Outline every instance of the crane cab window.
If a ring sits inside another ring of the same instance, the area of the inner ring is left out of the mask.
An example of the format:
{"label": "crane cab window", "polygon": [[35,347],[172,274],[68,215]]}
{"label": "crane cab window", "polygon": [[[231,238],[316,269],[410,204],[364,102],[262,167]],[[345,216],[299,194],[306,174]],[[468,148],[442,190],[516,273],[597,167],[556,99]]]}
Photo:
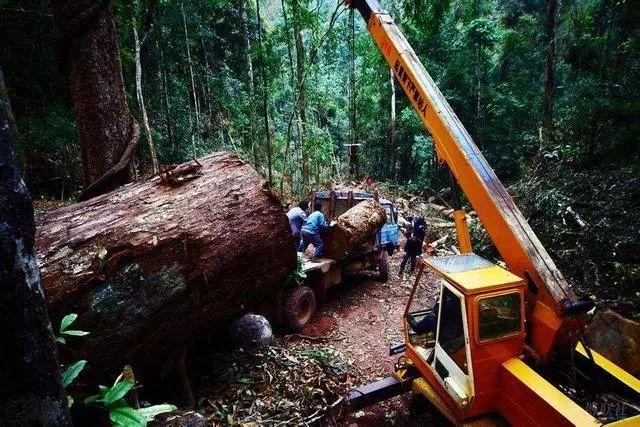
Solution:
{"label": "crane cab window", "polygon": [[468,374],[464,327],[463,321],[461,299],[445,286],[443,289],[440,310],[440,317],[439,324],[444,327],[439,328],[438,340],[438,344],[465,374]]}
{"label": "crane cab window", "polygon": [[519,333],[521,328],[521,308],[520,295],[516,292],[503,295],[483,298],[478,301],[478,334],[480,342],[499,339]]}
{"label": "crane cab window", "polygon": [[[435,344],[435,336],[437,325],[439,288],[433,279],[432,275],[428,274],[424,266],[421,264],[418,268],[418,273],[414,285],[412,297],[407,312],[406,320],[408,328],[408,339],[410,343],[418,348],[425,349],[432,349]],[[429,352],[423,352],[422,357],[427,360]]]}

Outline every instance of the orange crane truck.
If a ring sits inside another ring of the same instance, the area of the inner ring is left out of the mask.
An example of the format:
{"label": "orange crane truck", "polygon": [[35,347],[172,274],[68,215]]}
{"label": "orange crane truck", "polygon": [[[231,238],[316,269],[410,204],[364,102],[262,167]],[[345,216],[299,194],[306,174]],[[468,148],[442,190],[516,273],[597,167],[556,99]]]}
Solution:
{"label": "orange crane truck", "polygon": [[[406,352],[406,362],[398,365],[394,376],[352,391],[347,398],[352,409],[361,408],[405,391],[424,396],[454,424],[469,425],[499,420],[520,426],[595,425],[640,426],[640,381],[587,346],[583,336],[586,314],[594,306],[593,302],[579,300],[434,82],[389,14],[374,0],[346,0],[347,5],[362,14],[370,33],[433,139],[438,159],[447,165],[454,181],[463,191],[491,238],[506,265],[506,269],[473,254],[464,210],[456,209],[454,216],[461,254],[448,257],[422,259],[403,319],[404,343],[392,348],[392,353]],[[440,281],[436,307],[429,307],[425,296],[433,280],[425,280],[427,270]]]}

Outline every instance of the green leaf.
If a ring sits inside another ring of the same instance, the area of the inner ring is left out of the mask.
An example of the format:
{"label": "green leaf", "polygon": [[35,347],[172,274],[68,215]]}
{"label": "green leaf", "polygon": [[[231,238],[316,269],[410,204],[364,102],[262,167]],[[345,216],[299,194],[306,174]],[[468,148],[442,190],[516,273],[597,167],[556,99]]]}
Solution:
{"label": "green leaf", "polygon": [[111,388],[103,385],[100,385],[98,386],[101,394],[101,397],[104,397],[106,394],[110,389]]}
{"label": "green leaf", "polygon": [[127,380],[119,382],[110,389],[104,396],[103,400],[105,405],[108,406],[113,403],[122,398],[129,392],[134,385],[133,380]]}
{"label": "green leaf", "polygon": [[66,331],[61,331],[61,334],[69,336],[85,336],[89,334],[89,332],[77,330],[64,330]]}
{"label": "green leaf", "polygon": [[146,408],[142,408],[137,410],[138,414],[142,415],[147,421],[153,421],[154,417],[162,413],[171,412],[175,411],[177,408],[176,406],[168,404],[162,404],[158,405],[154,405]]}
{"label": "green leaf", "polygon": [[67,395],[67,399],[68,407],[71,408],[74,402],[74,400],[71,396]]}
{"label": "green leaf", "polygon": [[129,407],[129,405],[125,400],[121,398],[112,403],[108,406],[108,409],[111,410],[123,407]]}
{"label": "green leaf", "polygon": [[138,414],[136,410],[130,407],[120,407],[110,411],[109,416],[114,426],[133,427],[142,427],[146,426],[146,419],[142,415]]}
{"label": "green leaf", "polygon": [[64,337],[56,337],[56,342],[63,344],[66,344],[66,341]]}
{"label": "green leaf", "polygon": [[60,329],[60,333],[61,333],[67,329],[77,318],[77,314],[73,313],[67,315],[61,320]]}
{"label": "green leaf", "polygon": [[86,405],[100,401],[101,401],[102,397],[102,395],[97,394],[89,396],[86,398],[84,400],[85,405]]}
{"label": "green leaf", "polygon": [[71,384],[84,368],[87,362],[86,360],[79,360],[64,370],[61,375],[62,379],[62,383],[65,388],[70,384]]}

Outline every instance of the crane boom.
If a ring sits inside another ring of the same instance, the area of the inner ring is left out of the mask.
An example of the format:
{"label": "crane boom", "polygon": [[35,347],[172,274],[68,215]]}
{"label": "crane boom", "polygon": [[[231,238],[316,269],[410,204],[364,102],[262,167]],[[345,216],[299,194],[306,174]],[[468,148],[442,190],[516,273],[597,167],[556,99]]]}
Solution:
{"label": "crane boom", "polygon": [[509,270],[528,281],[527,297],[528,342],[546,360],[554,348],[561,343],[574,343],[580,334],[584,322],[578,317],[570,317],[576,302],[575,294],[480,151],[391,17],[375,0],[346,0],[349,6],[358,10],[365,20],[369,31],[424,124],[433,138],[438,157],[446,163],[478,215]]}

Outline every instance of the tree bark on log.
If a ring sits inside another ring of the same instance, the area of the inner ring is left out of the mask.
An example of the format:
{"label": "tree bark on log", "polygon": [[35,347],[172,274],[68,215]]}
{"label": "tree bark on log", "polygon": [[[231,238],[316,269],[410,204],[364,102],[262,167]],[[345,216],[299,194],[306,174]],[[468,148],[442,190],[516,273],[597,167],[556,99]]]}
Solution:
{"label": "tree bark on log", "polygon": [[17,168],[9,137],[9,128],[5,104],[0,101],[0,177],[0,338],[4,346],[0,354],[0,424],[6,425],[71,426],[64,390],[61,383],[56,349],[34,254],[34,235],[35,231],[31,198]]}
{"label": "tree bark on log", "polygon": [[364,200],[345,212],[337,218],[335,226],[328,231],[325,237],[325,245],[324,256],[339,261],[346,259],[349,255],[356,252],[375,235],[375,234],[387,221],[386,211],[376,200]]}
{"label": "tree bark on log", "polygon": [[86,368],[118,370],[126,362],[143,375],[160,362],[163,355],[208,332],[252,306],[252,301],[260,301],[275,293],[295,267],[296,256],[287,218],[280,203],[266,187],[264,179],[250,166],[234,155],[222,152],[210,155],[197,162],[163,170],[160,174],[145,181],[127,185],[110,193],[44,214],[40,219],[37,237],[38,254],[47,301],[54,319],[69,313],[78,313],[78,328],[92,332],[73,350],[89,361]]}

